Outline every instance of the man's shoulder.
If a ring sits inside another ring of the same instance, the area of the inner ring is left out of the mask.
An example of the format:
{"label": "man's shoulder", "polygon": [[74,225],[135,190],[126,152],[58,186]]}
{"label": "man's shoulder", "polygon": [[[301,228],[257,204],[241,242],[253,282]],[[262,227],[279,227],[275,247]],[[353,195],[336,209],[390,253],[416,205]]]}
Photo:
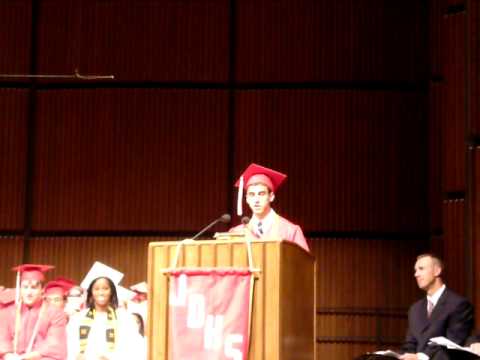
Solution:
{"label": "man's shoulder", "polygon": [[449,302],[453,304],[470,304],[470,301],[465,297],[455,292],[449,288],[447,287],[445,290],[444,294],[442,294],[442,298],[444,298]]}
{"label": "man's shoulder", "polygon": [[279,221],[285,225],[292,227],[298,227],[300,226],[296,224],[282,216],[277,214],[277,215],[279,219]]}
{"label": "man's shoulder", "polygon": [[[440,301],[446,301],[450,303],[469,303],[468,299],[463,296],[462,296],[450,289],[450,288],[446,287],[443,294],[441,296],[439,300]],[[412,309],[423,306],[426,302],[426,296],[424,296],[411,305],[410,309]]]}

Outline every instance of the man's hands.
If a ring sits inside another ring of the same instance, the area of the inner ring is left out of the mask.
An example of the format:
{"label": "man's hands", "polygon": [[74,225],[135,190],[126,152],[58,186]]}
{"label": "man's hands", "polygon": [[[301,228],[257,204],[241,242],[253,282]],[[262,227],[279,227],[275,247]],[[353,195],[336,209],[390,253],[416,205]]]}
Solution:
{"label": "man's hands", "polygon": [[474,343],[470,345],[470,349],[476,353],[478,355],[480,355],[480,343]]}
{"label": "man's hands", "polygon": [[400,359],[405,360],[419,360],[418,356],[416,355],[418,354],[408,353],[404,353],[406,354],[401,355]]}

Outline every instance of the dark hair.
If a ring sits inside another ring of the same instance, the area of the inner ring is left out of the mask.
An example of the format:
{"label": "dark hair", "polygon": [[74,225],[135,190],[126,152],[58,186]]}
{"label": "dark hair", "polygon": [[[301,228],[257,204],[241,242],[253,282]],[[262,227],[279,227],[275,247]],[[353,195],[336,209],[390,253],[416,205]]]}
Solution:
{"label": "dark hair", "polygon": [[144,337],[145,333],[144,327],[144,323],[143,319],[141,315],[137,313],[132,313],[132,315],[136,317],[138,319],[139,325],[139,332],[142,337]]}
{"label": "dark hair", "polygon": [[443,273],[445,269],[445,268],[443,260],[437,255],[433,253],[423,253],[419,255],[418,255],[416,259],[418,260],[425,257],[429,257],[432,259],[433,263],[440,267]]}
{"label": "dark hair", "polygon": [[118,307],[118,298],[115,285],[111,279],[103,276],[104,277],[99,277],[93,280],[90,284],[87,291],[87,298],[86,303],[87,307],[91,309],[95,308],[95,302],[93,298],[93,287],[96,282],[101,279],[105,279],[108,283],[111,291],[111,294],[109,302],[111,306],[115,309]]}

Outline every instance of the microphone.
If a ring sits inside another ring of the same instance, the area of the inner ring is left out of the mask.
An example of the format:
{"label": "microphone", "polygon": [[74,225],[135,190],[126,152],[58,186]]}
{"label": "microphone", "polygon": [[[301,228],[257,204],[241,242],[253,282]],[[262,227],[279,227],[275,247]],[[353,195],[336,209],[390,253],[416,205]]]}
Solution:
{"label": "microphone", "polygon": [[248,216],[244,216],[243,218],[242,216],[241,223],[245,226],[247,226],[250,221],[250,218]]}
{"label": "microphone", "polygon": [[215,225],[220,222],[225,223],[229,223],[231,219],[231,217],[230,215],[226,213],[209,224],[205,227],[192,238],[191,240],[195,240],[197,238],[209,229]]}

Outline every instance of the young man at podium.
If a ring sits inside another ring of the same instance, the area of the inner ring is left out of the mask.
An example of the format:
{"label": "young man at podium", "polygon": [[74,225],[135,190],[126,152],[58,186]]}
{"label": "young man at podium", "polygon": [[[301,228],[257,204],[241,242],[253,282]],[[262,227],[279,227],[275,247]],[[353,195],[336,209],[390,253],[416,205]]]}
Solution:
{"label": "young man at podium", "polygon": [[290,241],[309,251],[309,248],[300,226],[294,224],[277,214],[270,205],[274,201],[276,192],[287,176],[277,171],[252,163],[243,173],[235,185],[239,190],[239,215],[241,215],[241,203],[243,190],[245,190],[245,199],[252,212],[252,216],[247,225],[242,224],[230,229],[231,232],[240,231],[246,226],[250,231],[254,237],[266,239],[278,239]]}

